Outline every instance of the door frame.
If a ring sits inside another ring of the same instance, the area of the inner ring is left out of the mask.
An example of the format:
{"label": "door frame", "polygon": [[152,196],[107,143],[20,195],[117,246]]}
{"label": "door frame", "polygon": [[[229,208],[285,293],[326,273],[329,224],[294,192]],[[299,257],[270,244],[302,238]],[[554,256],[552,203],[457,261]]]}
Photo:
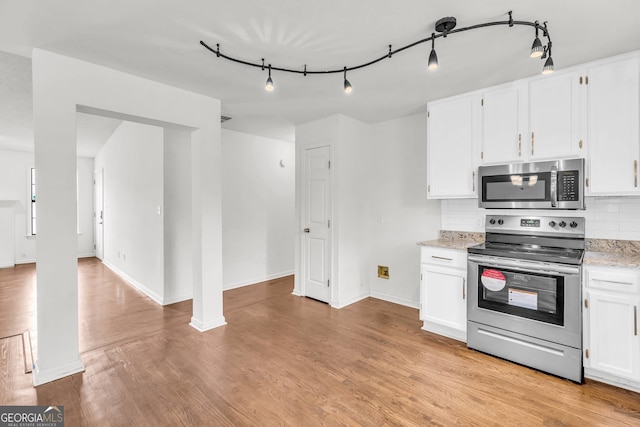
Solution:
{"label": "door frame", "polygon": [[329,157],[331,164],[329,175],[329,185],[330,207],[329,218],[331,222],[331,226],[329,231],[328,242],[330,254],[328,255],[330,288],[329,293],[330,298],[328,303],[333,307],[337,306],[337,293],[338,286],[334,269],[336,249],[334,243],[335,229],[337,224],[334,220],[335,204],[335,184],[334,173],[335,169],[334,160],[334,140],[329,140],[316,143],[300,146],[296,153],[297,188],[296,193],[296,212],[298,229],[295,231],[298,237],[296,246],[300,249],[296,251],[296,272],[294,282],[294,288],[293,295],[306,296],[305,282],[306,268],[306,262],[308,251],[304,230],[304,223],[306,215],[306,200],[307,194],[305,182],[307,177],[306,168],[306,154],[308,150],[325,147],[329,147]]}

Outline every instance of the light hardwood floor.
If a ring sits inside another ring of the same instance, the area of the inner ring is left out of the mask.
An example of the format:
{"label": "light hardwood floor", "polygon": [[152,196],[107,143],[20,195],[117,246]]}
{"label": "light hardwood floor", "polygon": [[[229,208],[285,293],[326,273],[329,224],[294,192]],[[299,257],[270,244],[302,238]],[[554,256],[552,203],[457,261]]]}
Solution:
{"label": "light hardwood floor", "polygon": [[30,264],[0,271],[0,337],[13,337],[0,340],[0,405],[64,405],[67,426],[86,425],[176,426],[351,425],[373,426],[392,425],[542,425],[607,426],[640,425],[640,395],[593,381],[580,385],[467,349],[465,345],[421,330],[417,310],[370,298],[337,311],[316,301],[291,295],[294,280],[290,277],[224,292],[224,312],[228,325],[202,334],[189,326],[191,310],[190,301],[162,307],[133,289],[95,259],[79,260],[80,347],[86,371],[33,389],[30,374],[25,374],[19,333],[35,327],[35,267]]}

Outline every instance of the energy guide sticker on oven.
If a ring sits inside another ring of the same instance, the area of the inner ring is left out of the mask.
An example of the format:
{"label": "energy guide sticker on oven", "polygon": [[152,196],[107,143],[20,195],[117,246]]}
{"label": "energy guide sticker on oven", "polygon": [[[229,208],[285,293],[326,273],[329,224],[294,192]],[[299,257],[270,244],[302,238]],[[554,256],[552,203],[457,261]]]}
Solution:
{"label": "energy guide sticker on oven", "polygon": [[486,269],[481,276],[481,282],[485,288],[491,291],[496,292],[502,290],[506,284],[506,279],[504,275],[500,271],[493,269]]}
{"label": "energy guide sticker on oven", "polygon": [[534,310],[537,310],[538,306],[538,294],[535,292],[521,290],[519,289],[509,288],[508,292],[509,296],[508,301],[509,305],[521,307]]}

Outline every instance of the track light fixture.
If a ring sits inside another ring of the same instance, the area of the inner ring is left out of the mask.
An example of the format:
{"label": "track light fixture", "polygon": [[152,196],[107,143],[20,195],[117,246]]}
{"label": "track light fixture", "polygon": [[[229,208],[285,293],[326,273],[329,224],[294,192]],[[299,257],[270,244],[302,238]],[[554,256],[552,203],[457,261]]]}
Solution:
{"label": "track light fixture", "polygon": [[[537,58],[541,57],[544,51],[544,49],[540,40],[538,36],[538,26],[536,25],[535,30],[535,37],[530,53],[530,57],[533,58]],[[539,24],[538,23],[536,20],[536,24]]]}
{"label": "track light fixture", "polygon": [[431,39],[432,43],[432,46],[428,61],[428,67],[426,67],[430,70],[433,70],[437,69],[438,65],[438,60],[437,55],[435,49],[435,33],[432,33]]}
{"label": "track light fixture", "polygon": [[265,89],[266,91],[271,92],[274,90],[274,86],[273,81],[271,77],[271,64],[269,64],[268,67],[268,79],[266,80]]}
{"label": "track light fixture", "polygon": [[346,75],[347,71],[347,67],[344,67],[344,90],[345,94],[350,94],[352,91],[353,90],[351,85],[349,81],[347,80]]}
{"label": "track light fixture", "polygon": [[[430,37],[422,39],[393,50],[391,45],[385,55],[361,64],[349,67],[345,66],[339,69],[315,70],[307,70],[307,65],[304,66],[304,70],[281,67],[273,67],[268,65],[268,76],[265,87],[266,91],[273,91],[274,87],[271,75],[271,70],[307,75],[344,73],[344,93],[351,93],[352,87],[346,76],[347,71],[368,67],[403,51],[431,40],[432,46],[428,61],[428,70],[435,70],[438,66],[438,60],[435,48],[435,39],[462,32],[491,26],[506,25],[510,27],[517,26],[529,26],[535,29],[535,38],[530,51],[530,57],[545,59],[542,74],[548,74],[554,71],[554,66],[551,54],[551,41],[546,22],[541,26],[538,21],[517,21],[513,19],[512,12],[508,12],[509,20],[503,21],[487,22],[466,27],[455,29],[457,22],[455,17],[446,17],[437,21],[435,27],[436,33],[432,33]],[[265,69],[264,58],[261,64],[243,60],[226,55],[220,52],[220,47],[218,43],[215,50],[204,42],[200,40],[200,44],[218,57],[241,64],[253,67],[259,67],[263,70]],[[539,37],[539,31],[542,31],[542,37],[546,37],[548,46],[543,46]]]}

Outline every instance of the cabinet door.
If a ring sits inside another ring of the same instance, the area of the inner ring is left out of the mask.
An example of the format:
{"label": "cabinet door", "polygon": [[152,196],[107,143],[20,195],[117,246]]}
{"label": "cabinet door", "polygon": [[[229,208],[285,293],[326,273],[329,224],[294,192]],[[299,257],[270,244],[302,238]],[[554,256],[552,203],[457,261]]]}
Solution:
{"label": "cabinet door", "polygon": [[587,87],[588,99],[589,173],[589,193],[593,195],[611,195],[640,194],[638,171],[640,156],[640,66],[638,57],[627,60],[591,67],[587,70],[588,82]]}
{"label": "cabinet door", "polygon": [[427,265],[422,265],[422,273],[423,293],[421,293],[421,319],[439,324],[462,331],[466,331],[466,279],[465,272],[457,269],[451,269]]}
{"label": "cabinet door", "polygon": [[580,107],[581,103],[580,72],[569,73],[542,77],[529,82],[528,98],[529,104],[529,131],[526,136],[527,155],[531,159],[551,159],[581,156],[581,132]]}
{"label": "cabinet door", "polygon": [[523,114],[521,110],[522,101],[522,90],[518,87],[507,87],[485,92],[482,96],[482,145],[481,160],[483,164],[500,163],[522,160],[523,149],[522,144],[521,117]]}
{"label": "cabinet door", "polygon": [[627,296],[596,290],[588,290],[587,297],[589,305],[588,312],[588,346],[589,356],[586,363],[588,367],[629,379],[640,380],[640,340],[638,336],[638,306],[640,302]]}
{"label": "cabinet door", "polygon": [[468,96],[451,100],[439,101],[428,106],[428,198],[451,198],[476,197],[476,173],[474,159],[475,136],[477,132],[477,110],[480,102],[478,96]]}

